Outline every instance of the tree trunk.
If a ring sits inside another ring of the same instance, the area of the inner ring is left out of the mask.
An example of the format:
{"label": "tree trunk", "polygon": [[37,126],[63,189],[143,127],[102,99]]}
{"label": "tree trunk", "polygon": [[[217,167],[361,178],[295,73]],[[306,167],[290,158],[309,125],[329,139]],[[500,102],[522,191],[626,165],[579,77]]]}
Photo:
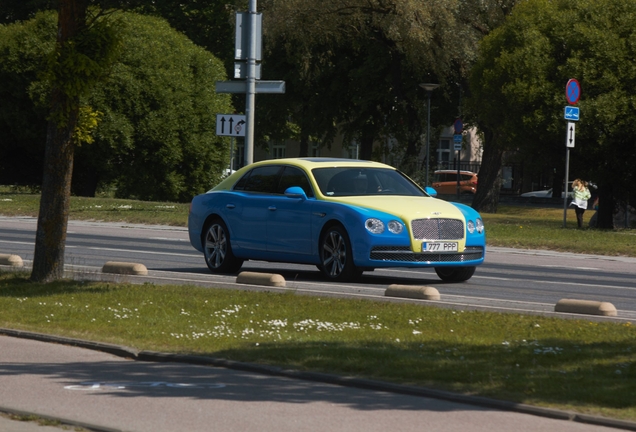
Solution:
{"label": "tree trunk", "polygon": [[493,132],[488,128],[481,128],[484,132],[484,149],[481,166],[478,175],[478,184],[477,191],[473,200],[472,207],[479,212],[496,213],[499,201],[501,185],[501,168],[503,155],[503,151],[497,144]]}
{"label": "tree trunk", "polygon": [[307,157],[309,154],[309,136],[304,127],[301,131],[299,146],[299,157]]}
{"label": "tree trunk", "polygon": [[72,133],[74,126],[61,129],[54,121],[49,121],[45,155],[45,164],[39,215],[37,227],[33,267],[31,279],[35,281],[49,281],[63,278],[64,270],[64,256],[70,197],[71,176],[73,163],[73,154]]}
{"label": "tree trunk", "polygon": [[374,137],[374,129],[372,125],[368,124],[363,127],[362,130],[358,158],[362,160],[372,160],[372,153]]}
{"label": "tree trunk", "polygon": [[611,184],[606,183],[599,185],[599,189],[597,223],[596,227],[603,229],[614,229],[614,214],[616,205]]}
{"label": "tree trunk", "polygon": [[[300,126],[301,128],[300,132],[299,153],[299,157],[307,157],[309,154],[309,132],[308,134],[309,127],[302,122]],[[302,106],[302,119],[308,118],[307,111],[308,111],[306,102]]]}
{"label": "tree trunk", "polygon": [[[41,200],[36,235],[33,265],[31,280],[45,282],[63,278],[64,272],[64,256],[74,152],[73,133],[77,123],[79,108],[79,99],[65,93],[57,80],[53,86],[51,100],[51,117],[48,123]],[[57,47],[60,51],[68,41],[76,37],[86,23],[87,0],[60,0],[59,5]]]}

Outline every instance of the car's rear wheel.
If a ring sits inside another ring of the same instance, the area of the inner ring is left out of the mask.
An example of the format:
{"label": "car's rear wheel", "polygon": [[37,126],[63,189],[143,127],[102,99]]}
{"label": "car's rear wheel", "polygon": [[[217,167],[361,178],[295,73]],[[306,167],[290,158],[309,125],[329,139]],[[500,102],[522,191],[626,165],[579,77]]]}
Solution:
{"label": "car's rear wheel", "polygon": [[354,280],[359,277],[362,273],[353,263],[352,250],[350,241],[346,231],[341,225],[333,225],[325,230],[321,237],[319,245],[321,263],[318,267],[329,280],[342,282]]}
{"label": "car's rear wheel", "polygon": [[476,270],[476,266],[472,266],[468,267],[434,267],[437,274],[443,281],[448,282],[463,282],[471,278]]}
{"label": "car's rear wheel", "polygon": [[229,232],[224,222],[219,219],[215,219],[205,227],[204,231],[203,242],[204,255],[207,266],[214,273],[233,273],[238,271],[243,264],[243,260],[236,258],[233,253],[231,248]]}

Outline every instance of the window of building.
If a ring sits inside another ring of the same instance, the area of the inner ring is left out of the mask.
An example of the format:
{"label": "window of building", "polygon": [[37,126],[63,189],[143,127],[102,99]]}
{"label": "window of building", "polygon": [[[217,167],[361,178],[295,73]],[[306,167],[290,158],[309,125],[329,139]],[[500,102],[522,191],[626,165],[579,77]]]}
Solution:
{"label": "window of building", "polygon": [[354,159],[359,159],[359,143],[355,142],[351,143],[348,147],[343,147],[343,151],[344,155],[345,158]]}
{"label": "window of building", "polygon": [[271,158],[274,159],[281,159],[286,157],[286,146],[283,144],[270,144],[270,150]]}
{"label": "window of building", "polygon": [[320,155],[320,147],[318,143],[312,142],[311,144],[310,153],[310,157],[319,157]]}
{"label": "window of building", "polygon": [[442,165],[447,165],[451,160],[451,141],[448,139],[440,139],[439,143],[439,147],[437,152],[438,162]]}

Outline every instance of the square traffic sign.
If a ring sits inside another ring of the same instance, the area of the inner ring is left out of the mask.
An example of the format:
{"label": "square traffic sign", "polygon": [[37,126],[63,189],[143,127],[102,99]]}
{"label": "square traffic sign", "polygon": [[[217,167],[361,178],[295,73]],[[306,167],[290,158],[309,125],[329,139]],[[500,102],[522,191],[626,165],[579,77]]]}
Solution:
{"label": "square traffic sign", "polygon": [[566,105],[564,115],[564,119],[571,121],[579,121],[579,116],[580,112],[579,107],[567,106]]}

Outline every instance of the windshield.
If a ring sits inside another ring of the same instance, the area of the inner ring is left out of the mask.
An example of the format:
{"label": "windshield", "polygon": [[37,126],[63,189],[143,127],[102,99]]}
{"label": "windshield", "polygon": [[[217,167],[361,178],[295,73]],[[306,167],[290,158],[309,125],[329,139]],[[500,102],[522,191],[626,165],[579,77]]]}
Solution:
{"label": "windshield", "polygon": [[428,196],[421,188],[401,173],[395,170],[380,168],[342,167],[318,168],[311,170],[323,195],[330,196],[357,196],[380,195],[423,196]]}

